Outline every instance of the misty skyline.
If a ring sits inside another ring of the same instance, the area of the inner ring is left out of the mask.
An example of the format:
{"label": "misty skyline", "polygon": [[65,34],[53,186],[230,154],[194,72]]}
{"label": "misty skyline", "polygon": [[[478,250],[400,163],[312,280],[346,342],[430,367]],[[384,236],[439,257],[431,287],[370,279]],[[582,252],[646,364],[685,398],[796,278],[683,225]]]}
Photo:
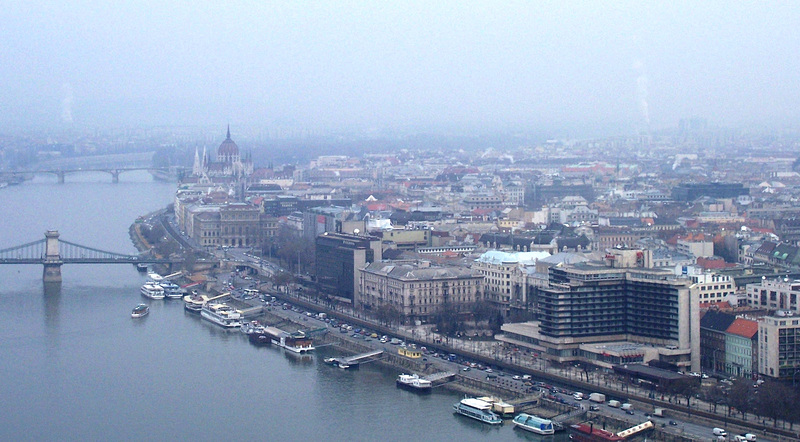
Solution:
{"label": "misty skyline", "polygon": [[136,2],[132,4],[36,1],[7,4],[3,9],[0,79],[0,124],[9,127],[43,128],[130,125],[283,125],[328,130],[359,128],[432,128],[562,130],[632,133],[676,125],[679,119],[698,115],[712,123],[730,126],[752,124],[797,126],[800,95],[798,49],[800,45],[800,5],[793,3],[740,4],[716,2],[664,4],[653,3],[465,2],[326,2],[322,3],[256,2],[209,3],[177,2]]}

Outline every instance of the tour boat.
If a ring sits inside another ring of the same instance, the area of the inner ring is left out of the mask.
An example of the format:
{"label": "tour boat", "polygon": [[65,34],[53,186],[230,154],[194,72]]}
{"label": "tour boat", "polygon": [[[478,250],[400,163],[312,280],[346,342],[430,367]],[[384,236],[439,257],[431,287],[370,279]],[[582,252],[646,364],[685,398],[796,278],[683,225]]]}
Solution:
{"label": "tour boat", "polygon": [[201,316],[211,322],[226,328],[241,327],[241,314],[225,303],[206,303],[201,310]]}
{"label": "tour boat", "polygon": [[466,398],[461,400],[458,404],[454,404],[453,407],[456,413],[466,416],[491,425],[498,425],[502,423],[502,421],[499,416],[491,411],[492,404],[475,398]]}
{"label": "tour boat", "polygon": [[186,294],[184,290],[177,284],[172,282],[167,281],[159,283],[162,288],[164,292],[164,297],[172,299],[180,299]]}
{"label": "tour boat", "polygon": [[423,378],[416,374],[400,374],[396,381],[397,388],[398,387],[421,393],[429,393],[432,389],[432,385],[431,381]]}
{"label": "tour boat", "polygon": [[570,439],[574,441],[583,442],[612,442],[625,440],[625,438],[606,430],[599,428],[595,428],[593,424],[579,423],[570,426]]}
{"label": "tour boat", "polygon": [[203,306],[206,302],[206,298],[201,295],[191,294],[193,295],[187,295],[183,297],[184,303],[184,309],[191,313],[200,314]]}
{"label": "tour boat", "polygon": [[551,420],[542,418],[537,416],[524,413],[521,413],[513,419],[514,426],[540,435],[551,435],[555,433],[553,423]]}
{"label": "tour boat", "polygon": [[131,314],[132,318],[137,318],[145,316],[149,313],[149,306],[145,304],[139,304],[133,309]]}
{"label": "tour boat", "polygon": [[270,337],[270,341],[274,344],[296,353],[304,353],[314,350],[312,339],[303,332],[299,331],[292,333],[287,332],[271,326],[263,326],[263,332]]}
{"label": "tour boat", "polygon": [[152,299],[159,300],[164,298],[164,289],[158,284],[154,282],[147,282],[141,287],[140,291],[142,295],[148,298]]}

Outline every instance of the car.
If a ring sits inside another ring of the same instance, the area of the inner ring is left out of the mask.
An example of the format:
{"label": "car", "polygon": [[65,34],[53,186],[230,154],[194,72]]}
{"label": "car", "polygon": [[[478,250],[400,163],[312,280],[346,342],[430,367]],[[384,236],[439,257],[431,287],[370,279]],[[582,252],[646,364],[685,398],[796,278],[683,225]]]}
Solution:
{"label": "car", "polygon": [[595,405],[591,405],[589,408],[590,411],[598,411],[599,409],[599,407]]}
{"label": "car", "polygon": [[487,373],[491,373],[494,371],[490,368],[486,368],[485,372]]}
{"label": "car", "polygon": [[634,413],[635,415],[634,410],[629,410],[631,409],[627,410],[626,409],[626,413],[629,415],[634,415]]}
{"label": "car", "polygon": [[522,377],[518,375],[514,375],[512,378],[515,380],[520,380],[521,378]]}
{"label": "car", "polygon": [[465,372],[470,371],[470,367],[465,367],[461,369]]}
{"label": "car", "polygon": [[677,426],[678,425],[676,421],[672,420],[671,421],[670,419],[669,424],[673,426]]}

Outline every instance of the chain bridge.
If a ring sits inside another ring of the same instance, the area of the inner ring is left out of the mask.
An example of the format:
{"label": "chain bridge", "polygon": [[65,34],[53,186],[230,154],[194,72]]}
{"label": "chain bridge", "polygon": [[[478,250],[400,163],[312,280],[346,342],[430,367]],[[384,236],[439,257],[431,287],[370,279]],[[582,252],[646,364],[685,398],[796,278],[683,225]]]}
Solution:
{"label": "chain bridge", "polygon": [[40,264],[44,265],[43,276],[44,282],[61,282],[61,265],[66,264],[171,264],[182,262],[180,260],[157,258],[147,254],[139,255],[129,255],[106,251],[73,243],[68,241],[59,240],[59,231],[46,231],[44,239],[0,250],[0,264]]}

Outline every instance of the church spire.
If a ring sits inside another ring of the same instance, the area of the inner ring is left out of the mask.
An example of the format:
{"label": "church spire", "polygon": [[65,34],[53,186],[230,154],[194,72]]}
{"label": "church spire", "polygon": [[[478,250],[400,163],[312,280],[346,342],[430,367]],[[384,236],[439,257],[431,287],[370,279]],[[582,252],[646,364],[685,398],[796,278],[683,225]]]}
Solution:
{"label": "church spire", "polygon": [[231,139],[230,130],[230,126],[228,123],[227,132],[227,139],[229,140]]}
{"label": "church spire", "polygon": [[198,176],[202,174],[202,166],[200,160],[198,149],[197,145],[196,147],[194,160],[193,169],[193,175]]}

